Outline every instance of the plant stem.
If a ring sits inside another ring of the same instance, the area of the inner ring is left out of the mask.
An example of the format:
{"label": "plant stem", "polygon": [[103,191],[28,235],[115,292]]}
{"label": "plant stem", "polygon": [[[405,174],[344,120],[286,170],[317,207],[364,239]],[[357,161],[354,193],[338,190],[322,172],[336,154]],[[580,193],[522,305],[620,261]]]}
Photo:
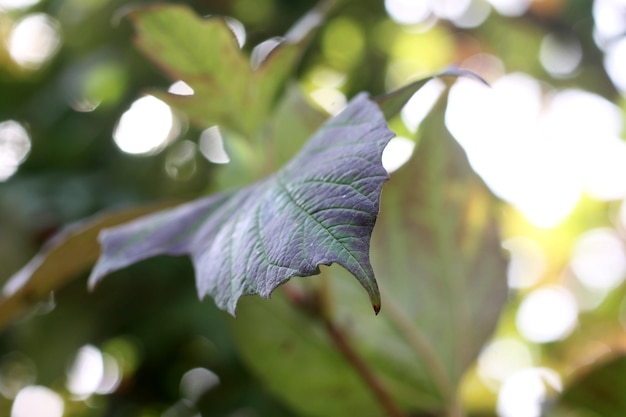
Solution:
{"label": "plant stem", "polygon": [[339,328],[328,318],[324,316],[324,324],[331,338],[338,349],[357,372],[370,389],[378,401],[388,414],[388,417],[406,417],[392,398],[382,383],[370,369],[367,364],[353,348],[346,337],[343,331]]}

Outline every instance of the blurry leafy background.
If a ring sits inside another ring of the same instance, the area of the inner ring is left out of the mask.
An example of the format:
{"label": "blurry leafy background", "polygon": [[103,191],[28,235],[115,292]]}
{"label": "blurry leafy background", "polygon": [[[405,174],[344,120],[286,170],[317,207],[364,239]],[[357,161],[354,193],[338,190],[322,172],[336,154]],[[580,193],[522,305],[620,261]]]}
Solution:
{"label": "blurry leafy background", "polygon": [[[626,217],[626,145],[623,140],[626,88],[626,3],[619,0],[566,0],[347,1],[339,2],[309,44],[295,74],[299,90],[318,113],[334,114],[359,90],[380,94],[454,63],[483,75],[493,86],[489,89],[469,80],[459,80],[451,90],[445,117],[446,127],[467,153],[473,168],[502,201],[498,211],[504,246],[512,257],[508,270],[509,300],[495,334],[462,382],[462,399],[470,415],[539,416],[542,402],[553,406],[547,413],[570,416],[620,416],[626,413],[623,356],[626,346],[625,239]],[[134,47],[132,26],[121,16],[126,2],[101,0],[0,0],[0,275],[5,280],[28,261],[48,237],[65,224],[105,209],[153,201],[186,200],[226,186],[246,184],[252,176],[229,177],[215,162],[225,162],[224,155],[215,150],[215,130],[202,131],[160,101],[142,95],[148,88],[176,88]],[[121,271],[90,295],[82,277],[35,306],[1,334],[0,345],[0,414],[14,417],[41,415],[95,416],[292,416],[297,408],[278,401],[241,361],[236,344],[246,357],[246,338],[210,300],[199,303],[195,294],[191,264],[185,259],[157,258]],[[281,35],[316,4],[308,1],[264,0],[184,1],[200,15],[228,15],[246,51],[268,38]],[[429,95],[436,94],[437,83],[425,87],[390,126],[407,141],[395,141],[397,154],[408,156]],[[301,377],[297,369],[280,374],[286,387]],[[249,154],[249,166],[263,170],[263,162]],[[419,135],[424,136],[437,128],[422,126]],[[45,414],[34,414],[37,406],[45,407]]]}

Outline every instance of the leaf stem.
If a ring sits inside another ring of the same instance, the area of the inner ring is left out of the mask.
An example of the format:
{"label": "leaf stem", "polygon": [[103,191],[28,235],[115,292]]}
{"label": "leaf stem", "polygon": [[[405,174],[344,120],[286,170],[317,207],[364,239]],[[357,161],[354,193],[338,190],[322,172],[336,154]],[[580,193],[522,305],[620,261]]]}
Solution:
{"label": "leaf stem", "polygon": [[[332,341],[339,351],[356,371],[386,412],[388,417],[407,417],[393,399],[382,382],[377,377],[365,361],[352,346],[344,331],[332,321],[330,311],[330,302],[331,292],[327,281],[323,282],[317,291],[302,291],[289,284],[283,285],[283,290],[291,303],[305,312],[313,316],[322,322]],[[322,280],[326,281],[326,275],[322,272]]]}
{"label": "leaf stem", "polygon": [[[399,309],[392,303],[385,304],[385,315],[401,334],[403,334],[407,341],[423,360],[434,382],[439,389],[445,400],[449,405],[447,414],[451,417],[462,417],[464,414],[460,405],[456,394],[456,390],[445,371],[440,361],[428,341],[424,339],[421,333],[417,331],[409,318]],[[391,298],[385,295],[384,288],[380,288],[383,298]]]}
{"label": "leaf stem", "polygon": [[372,371],[367,364],[353,348],[342,330],[334,324],[331,320],[324,316],[323,321],[327,331],[335,345],[345,358],[354,368],[370,389],[389,417],[406,417],[399,407],[395,402],[381,382]]}

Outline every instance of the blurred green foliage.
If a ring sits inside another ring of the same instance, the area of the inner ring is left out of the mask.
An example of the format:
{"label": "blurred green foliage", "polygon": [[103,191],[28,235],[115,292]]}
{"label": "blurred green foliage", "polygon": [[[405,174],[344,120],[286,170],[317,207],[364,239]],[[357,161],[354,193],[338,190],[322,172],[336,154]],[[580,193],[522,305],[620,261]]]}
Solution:
{"label": "blurred green foliage", "polygon": [[[125,2],[117,0],[43,0],[28,7],[13,9],[0,5],[0,99],[0,121],[15,120],[25,128],[30,138],[30,153],[14,174],[0,182],[0,279],[7,279],[30,259],[50,236],[64,225],[106,209],[125,207],[147,202],[181,200],[200,196],[210,191],[244,184],[269,168],[236,132],[223,132],[228,153],[238,156],[224,169],[208,162],[198,149],[203,126],[193,125],[181,114],[178,133],[165,148],[143,156],[124,154],[111,138],[121,115],[148,89],[167,90],[171,82],[133,46],[134,30],[124,16]],[[67,416],[291,416],[307,408],[307,403],[294,406],[292,396],[277,400],[274,394],[284,384],[300,390],[287,371],[279,373],[284,382],[259,378],[268,363],[261,363],[253,376],[238,354],[237,343],[248,362],[252,353],[244,346],[253,333],[264,338],[263,328],[252,321],[235,324],[209,300],[200,303],[195,293],[191,264],[184,259],[156,258],[114,274],[94,294],[86,291],[85,275],[34,305],[0,335],[0,414],[9,415],[19,389],[34,384],[48,387],[63,397]],[[506,73],[523,72],[541,81],[546,90],[576,87],[597,94],[625,109],[625,102],[604,68],[604,52],[594,41],[594,2],[579,0],[533,2],[525,13],[511,18],[492,11],[480,26],[464,27],[451,19],[430,19],[419,25],[400,25],[387,15],[383,1],[340,1],[310,41],[294,74],[287,98],[273,114],[272,129],[294,132],[294,141],[275,150],[271,166],[280,166],[338,101],[337,90],[346,98],[364,90],[376,95],[404,85],[417,74],[432,73],[452,63],[463,63],[493,82],[493,67],[467,64],[478,54],[490,54],[498,58]],[[494,338],[518,341],[532,358],[524,366],[554,370],[565,385],[563,397],[558,396],[559,387],[547,384],[545,390],[555,416],[604,416],[604,406],[622,416],[626,377],[621,371],[625,347],[626,295],[623,282],[594,307],[579,311],[576,328],[562,339],[543,344],[524,339],[515,321],[519,306],[536,287],[572,282],[570,255],[580,234],[599,227],[611,228],[623,239],[624,231],[619,219],[621,200],[601,201],[585,196],[562,224],[547,230],[534,226],[515,208],[502,202],[500,220],[503,238],[523,236],[537,241],[547,260],[541,281],[512,293]],[[199,1],[184,2],[200,15],[229,15],[245,25],[247,55],[259,42],[283,34],[315,5],[312,1],[265,0]],[[92,344],[118,365],[118,385],[111,391],[80,398],[67,389],[67,375],[79,348]],[[19,63],[10,53],[11,29],[21,18],[44,12],[60,35],[60,46],[42,63]],[[504,385],[481,374],[480,363],[463,374],[462,401],[469,415],[493,415],[498,406],[498,389]],[[547,34],[576,38],[583,55],[575,70],[562,76],[551,74],[538,57]],[[206,368],[219,377],[219,384],[205,391],[195,405],[184,399],[180,379],[194,368]],[[396,388],[402,405],[425,404],[431,392],[419,398],[402,388],[405,381],[387,381]],[[312,340],[320,329],[308,323],[309,318],[293,315],[294,324],[285,333],[310,325]],[[390,123],[399,134],[409,135],[411,130],[397,118]],[[307,110],[302,120],[294,120],[290,111],[299,105]],[[374,346],[360,347],[366,356],[382,355]],[[283,347],[288,351],[298,352],[288,334]],[[179,145],[193,143],[191,156],[185,156]],[[281,333],[280,323],[265,323],[273,333]],[[323,341],[316,355],[337,355],[327,352]],[[403,350],[390,342],[394,355],[402,355]],[[247,175],[242,166],[261,166]],[[340,271],[336,273],[340,288],[346,281]],[[291,374],[295,381],[302,377],[296,367]],[[254,309],[254,300],[246,300],[245,309]],[[283,308],[278,294],[274,309]],[[352,294],[352,288],[336,290]],[[321,94],[333,89],[335,96]],[[472,2],[491,8],[481,0]]]}

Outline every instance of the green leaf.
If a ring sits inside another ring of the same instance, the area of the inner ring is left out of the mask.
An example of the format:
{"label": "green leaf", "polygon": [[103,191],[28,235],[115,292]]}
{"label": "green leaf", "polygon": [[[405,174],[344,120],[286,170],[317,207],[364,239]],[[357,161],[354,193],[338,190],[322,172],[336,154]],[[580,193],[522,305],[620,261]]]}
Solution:
{"label": "green leaf", "polygon": [[246,298],[241,300],[236,319],[231,320],[231,328],[242,358],[273,394],[303,416],[320,417],[379,417],[385,414],[359,376],[335,347],[319,321],[301,311],[294,309],[282,292],[277,291],[270,302],[253,298]]}
{"label": "green leaf", "polygon": [[157,204],[149,206],[138,207],[100,214],[67,226],[46,243],[39,253],[26,265],[11,277],[4,285],[0,302],[0,329],[4,328],[21,313],[25,310],[49,296],[50,292],[57,290],[78,276],[82,272],[95,263],[100,254],[100,247],[97,241],[97,236],[102,229],[114,226],[165,208],[167,204]]}
{"label": "green leaf", "polygon": [[[421,128],[420,142],[410,162],[393,174],[381,201],[381,212],[372,241],[372,262],[380,279],[385,302],[392,306],[383,317],[396,332],[414,351],[418,360],[425,365],[424,373],[416,375],[429,392],[433,387],[441,394],[447,404],[453,403],[460,380],[494,330],[507,296],[506,265],[497,228],[497,202],[479,177],[472,170],[462,149],[445,128],[445,100],[441,99]],[[362,335],[373,349],[379,344],[375,333],[363,330]],[[376,349],[374,354],[381,355],[383,351]]]}
{"label": "green leaf", "polygon": [[376,104],[362,94],[352,100],[342,113],[326,122],[293,159],[279,171],[267,178],[240,190],[216,194],[102,232],[100,239],[103,246],[103,253],[91,274],[90,285],[94,285],[107,274],[147,258],[161,254],[190,255],[195,266],[198,291],[201,298],[210,294],[218,306],[234,314],[239,296],[256,293],[268,298],[275,288],[295,276],[309,276],[319,273],[319,265],[340,264],[352,273],[366,290],[376,313],[380,308],[379,292],[369,260],[369,242],[378,211],[381,188],[388,177],[381,163],[382,150],[393,136]]}
{"label": "green leaf", "polygon": [[217,124],[237,131],[247,136],[254,135],[269,115],[276,99],[299,58],[302,48],[301,44],[284,42],[276,46],[255,69],[239,48],[236,38],[223,19],[216,17],[202,19],[184,5],[154,5],[133,10],[128,15],[133,23],[137,33],[135,41],[137,47],[173,80],[183,80],[195,91],[190,97],[161,91],[151,91],[151,93],[186,114],[193,121],[202,127],[206,127]]}

